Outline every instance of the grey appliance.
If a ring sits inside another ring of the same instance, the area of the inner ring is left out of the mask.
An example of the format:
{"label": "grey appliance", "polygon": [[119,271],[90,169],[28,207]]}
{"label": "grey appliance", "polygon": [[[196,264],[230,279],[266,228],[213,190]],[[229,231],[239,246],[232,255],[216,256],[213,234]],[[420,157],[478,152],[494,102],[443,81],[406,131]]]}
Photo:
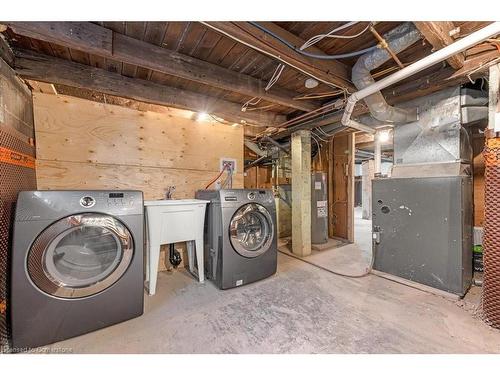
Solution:
{"label": "grey appliance", "polygon": [[277,268],[277,237],[275,199],[271,190],[238,189],[228,189],[226,190],[201,190],[196,193],[196,198],[210,201],[206,211],[205,230],[204,235],[205,269],[206,275],[219,289],[228,289],[260,280],[273,275]]}
{"label": "grey appliance", "polygon": [[374,269],[452,293],[463,296],[471,285],[473,268],[472,259],[472,180],[470,176],[446,176],[442,177],[397,178],[377,179],[373,180],[373,226],[375,258]]}
{"label": "grey appliance", "polygon": [[328,242],[328,210],[327,193],[328,195],[327,186],[327,174],[324,172],[313,172],[311,178],[311,244],[323,244]]}
{"label": "grey appliance", "polygon": [[14,226],[12,256],[11,307],[12,341],[14,348],[30,348],[37,347],[79,335],[139,316],[143,313],[143,196],[141,191],[25,191],[18,195]]}
{"label": "grey appliance", "polygon": [[419,118],[416,122],[394,126],[394,162],[391,178],[379,178],[372,181],[372,198],[375,269],[462,296],[466,293],[471,283],[472,275],[472,233],[473,211],[472,152],[469,127],[473,124],[478,125],[487,117],[487,94],[480,91],[461,88],[458,85],[406,103],[402,106],[418,108]]}

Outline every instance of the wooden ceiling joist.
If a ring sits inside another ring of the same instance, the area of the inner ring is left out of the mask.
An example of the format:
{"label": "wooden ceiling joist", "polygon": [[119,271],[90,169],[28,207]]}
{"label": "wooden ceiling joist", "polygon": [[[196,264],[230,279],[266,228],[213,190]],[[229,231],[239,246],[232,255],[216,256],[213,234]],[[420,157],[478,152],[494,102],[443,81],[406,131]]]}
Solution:
{"label": "wooden ceiling joist", "polygon": [[275,86],[267,92],[264,89],[267,83],[251,76],[239,73],[205,61],[201,60],[127,36],[88,22],[12,22],[7,25],[17,34],[56,44],[133,65],[204,84],[221,89],[242,94],[251,97],[260,97],[267,101],[284,106],[304,111],[312,111],[318,106],[314,102],[293,99],[296,93]]}
{"label": "wooden ceiling joist", "polygon": [[[452,22],[448,21],[441,21],[437,22],[414,22],[416,27],[422,34],[428,42],[432,45],[433,49],[438,50],[443,48],[451,44],[455,41],[451,35],[451,34],[455,28]],[[447,61],[452,68],[456,70],[461,69],[464,63],[464,57],[463,53],[459,53],[450,57]]]}
{"label": "wooden ceiling joist", "polygon": [[[254,26],[247,22],[215,22],[205,22],[205,24],[228,36],[243,42],[255,49],[263,51],[268,54],[280,57],[284,63],[295,67],[304,73],[312,75],[316,77],[325,83],[341,88],[346,88],[350,90],[355,90],[354,86],[350,80],[351,71],[350,67],[337,60],[320,60],[311,58],[303,55],[287,47],[277,40],[268,35]],[[305,41],[290,32],[271,22],[259,22],[262,26],[290,42],[299,48]],[[310,46],[307,51],[313,53],[324,55],[324,52],[314,46]]]}
{"label": "wooden ceiling joist", "polygon": [[279,122],[284,121],[285,117],[269,112],[241,112],[241,106],[236,103],[209,97],[200,94],[139,79],[130,78],[101,69],[25,50],[15,50],[15,63],[14,68],[17,74],[24,78],[45,82],[93,90],[107,94],[114,95],[150,103],[208,113],[212,114],[232,122],[239,122],[243,120],[249,123],[266,126],[272,126]]}

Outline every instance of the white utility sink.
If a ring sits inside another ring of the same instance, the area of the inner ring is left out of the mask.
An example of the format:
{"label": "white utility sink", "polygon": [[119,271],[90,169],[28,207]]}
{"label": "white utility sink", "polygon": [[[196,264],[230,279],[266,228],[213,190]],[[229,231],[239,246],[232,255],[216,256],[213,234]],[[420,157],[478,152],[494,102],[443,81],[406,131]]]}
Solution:
{"label": "white utility sink", "polygon": [[[203,234],[206,204],[210,202],[206,200],[190,199],[180,199],[178,200],[152,200],[144,201],[146,216],[148,243],[147,253],[148,265],[147,270],[148,290],[150,295],[154,295],[155,293],[159,259],[160,245],[187,241],[189,268],[190,272],[197,274],[200,282],[204,282]],[[197,271],[193,265],[196,251]],[[195,252],[193,248],[193,242],[195,243]]]}
{"label": "white utility sink", "polygon": [[189,205],[197,205],[201,203],[208,203],[209,201],[202,200],[196,199],[172,199],[168,200],[150,200],[144,201],[144,206],[168,206]]}

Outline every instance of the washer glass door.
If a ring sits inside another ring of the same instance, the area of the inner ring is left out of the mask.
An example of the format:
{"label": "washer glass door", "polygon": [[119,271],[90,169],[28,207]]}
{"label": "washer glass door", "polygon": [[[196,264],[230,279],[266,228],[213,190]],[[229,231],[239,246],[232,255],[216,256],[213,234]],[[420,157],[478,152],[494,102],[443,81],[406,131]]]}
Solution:
{"label": "washer glass door", "polygon": [[133,239],[127,228],[119,221],[111,216],[94,213],[86,213],[72,216],[61,219],[44,230],[34,242],[28,255],[27,266],[30,277],[34,284],[43,291],[51,295],[66,298],[79,298],[95,294],[109,287],[121,277],[128,267],[131,261],[133,253]]}
{"label": "washer glass door", "polygon": [[274,231],[273,220],[268,210],[262,205],[255,203],[250,203],[242,206],[236,211],[231,220],[229,231],[231,243],[236,252],[243,256],[251,258],[256,257],[266,252],[271,246],[273,241]]}

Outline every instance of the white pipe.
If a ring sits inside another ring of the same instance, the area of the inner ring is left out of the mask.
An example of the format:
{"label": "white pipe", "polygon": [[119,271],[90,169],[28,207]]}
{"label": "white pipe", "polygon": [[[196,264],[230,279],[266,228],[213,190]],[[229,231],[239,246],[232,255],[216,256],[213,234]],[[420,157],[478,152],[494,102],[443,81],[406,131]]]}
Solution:
{"label": "white pipe", "polygon": [[380,134],[376,132],[374,139],[374,145],[375,143],[374,152],[374,172],[375,176],[378,176],[381,172],[381,145]]}
{"label": "white pipe", "polygon": [[385,78],[352,94],[347,101],[345,110],[341,121],[343,125],[357,129],[364,125],[351,119],[351,117],[355,104],[360,100],[381,90],[413,75],[427,68],[469,48],[483,41],[500,33],[500,22],[495,22],[451,44],[412,64]]}

